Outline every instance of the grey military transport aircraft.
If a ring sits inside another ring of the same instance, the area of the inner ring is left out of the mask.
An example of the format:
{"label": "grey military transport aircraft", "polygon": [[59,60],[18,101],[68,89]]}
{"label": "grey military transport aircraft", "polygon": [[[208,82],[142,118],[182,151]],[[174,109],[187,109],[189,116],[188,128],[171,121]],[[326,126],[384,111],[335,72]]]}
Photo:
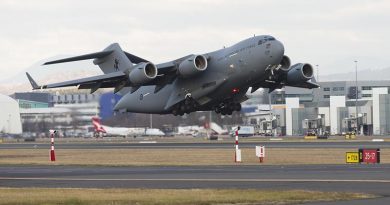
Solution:
{"label": "grey military transport aircraft", "polygon": [[47,62],[42,65],[45,65],[91,59],[95,65],[98,65],[104,74],[80,79],[39,86],[28,73],[26,73],[33,89],[46,89],[71,86],[78,86],[78,89],[90,89],[92,93],[101,88],[114,88],[114,92],[123,96],[114,107],[115,111],[126,112],[183,115],[183,114],[198,111],[208,111],[212,110],[223,115],[230,115],[235,111],[241,111],[241,102],[247,100],[246,93],[251,86],[251,93],[260,88],[269,88],[269,92],[287,86],[306,88],[310,89],[319,87],[313,78],[313,69],[310,64],[300,63],[290,66],[290,58],[284,55],[284,47],[282,43],[270,35],[261,35],[252,37],[225,48],[208,53],[196,55],[192,54],[166,63],[154,64],[148,60],[123,51],[117,43],[112,44],[102,51],[94,53]]}

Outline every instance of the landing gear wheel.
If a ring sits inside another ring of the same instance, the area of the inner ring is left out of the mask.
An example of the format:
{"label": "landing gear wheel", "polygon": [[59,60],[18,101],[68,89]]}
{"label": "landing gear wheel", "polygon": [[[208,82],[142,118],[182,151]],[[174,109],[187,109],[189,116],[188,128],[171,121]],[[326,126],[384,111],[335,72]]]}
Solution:
{"label": "landing gear wheel", "polygon": [[234,107],[234,111],[241,111],[241,107],[242,108],[240,103],[237,103]]}
{"label": "landing gear wheel", "polygon": [[194,103],[191,103],[193,109],[195,110],[198,106],[196,102],[192,102]]}
{"label": "landing gear wheel", "polygon": [[186,109],[186,105],[185,104],[181,104],[180,109],[180,113],[184,113]]}

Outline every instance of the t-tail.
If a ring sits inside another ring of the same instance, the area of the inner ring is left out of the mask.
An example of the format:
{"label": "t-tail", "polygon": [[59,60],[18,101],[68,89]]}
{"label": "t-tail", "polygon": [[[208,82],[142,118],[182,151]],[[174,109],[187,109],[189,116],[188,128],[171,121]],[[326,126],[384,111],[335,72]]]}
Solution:
{"label": "t-tail", "polygon": [[70,62],[83,60],[94,59],[93,64],[98,65],[104,74],[102,75],[93,76],[79,79],[39,86],[28,73],[26,73],[29,80],[34,90],[35,89],[46,89],[64,87],[74,86],[78,86],[78,89],[90,89],[92,94],[95,91],[100,88],[115,88],[114,92],[120,92],[120,90],[128,84],[129,73],[135,68],[134,64],[144,63],[145,65],[149,65],[147,60],[126,52],[122,50],[118,43],[113,43],[106,48],[102,51],[73,57],[56,60],[44,63],[43,65],[47,65]]}
{"label": "t-tail", "polygon": [[94,64],[99,66],[100,68],[105,74],[127,69],[133,65],[128,55],[135,57],[137,57],[130,54],[125,53],[121,48],[118,43],[113,43],[103,50],[104,51],[99,52],[82,55],[63,59],[61,59],[44,63],[43,65],[47,65],[61,63],[76,61],[91,59],[94,59]]}

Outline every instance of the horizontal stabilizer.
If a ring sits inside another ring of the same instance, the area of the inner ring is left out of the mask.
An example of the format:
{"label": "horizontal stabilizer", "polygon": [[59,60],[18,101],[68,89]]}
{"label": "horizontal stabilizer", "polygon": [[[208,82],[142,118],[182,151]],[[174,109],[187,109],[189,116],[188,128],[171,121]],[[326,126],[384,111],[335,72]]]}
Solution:
{"label": "horizontal stabilizer", "polygon": [[85,60],[90,59],[101,58],[105,57],[109,55],[114,51],[112,50],[107,50],[109,51],[104,51],[100,52],[92,53],[79,56],[72,57],[63,59],[56,60],[54,61],[50,61],[43,64],[43,65],[47,65],[60,63],[76,61]]}
{"label": "horizontal stabilizer", "polygon": [[143,62],[151,62],[147,60],[140,57],[134,55],[127,52],[124,52],[128,59],[133,63],[137,64]]}

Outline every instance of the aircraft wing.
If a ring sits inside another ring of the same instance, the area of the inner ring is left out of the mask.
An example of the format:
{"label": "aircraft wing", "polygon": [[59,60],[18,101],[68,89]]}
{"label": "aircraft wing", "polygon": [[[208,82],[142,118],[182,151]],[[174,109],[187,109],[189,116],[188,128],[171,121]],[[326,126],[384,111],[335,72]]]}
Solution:
{"label": "aircraft wing", "polygon": [[320,85],[316,83],[315,79],[314,82],[310,81],[307,81],[296,84],[290,84],[286,83],[286,84],[279,82],[270,81],[266,81],[256,84],[252,86],[251,93],[255,92],[257,89],[262,88],[269,88],[269,91],[267,92],[272,92],[273,90],[282,88],[285,86],[295,87],[311,89],[320,87]]}
{"label": "aircraft wing", "polygon": [[304,88],[311,89],[315,88],[319,88],[320,86],[320,85],[314,82],[306,81],[307,82],[303,82],[298,84],[293,84],[291,85],[287,84],[287,86],[295,87]]}
{"label": "aircraft wing", "polygon": [[[34,90],[35,89],[43,89],[76,86],[80,89],[91,89],[91,94],[100,88],[115,88],[114,92],[117,92],[124,87],[132,87],[133,92],[141,86],[155,85],[155,93],[162,89],[166,85],[172,83],[177,77],[177,68],[180,63],[191,55],[189,55],[169,62],[158,64],[156,65],[157,69],[157,77],[149,82],[141,85],[133,85],[128,78],[129,74],[129,71],[124,69],[117,71],[95,76],[73,80],[45,85],[38,85],[28,73],[26,74]],[[43,65],[47,65],[61,63],[84,60],[95,59],[97,63],[98,61],[117,56],[122,52],[132,64],[136,64],[149,61],[145,59],[127,52],[122,51],[119,47],[119,45],[114,44],[115,48],[111,46],[102,51],[63,59],[56,60],[44,63]]]}
{"label": "aircraft wing", "polygon": [[[158,75],[164,75],[169,73],[175,70],[176,67],[174,61],[172,61],[170,62],[158,64],[156,66],[158,70]],[[136,64],[143,62],[151,62],[147,60],[133,54],[126,52],[124,52],[126,56],[127,56],[130,61]],[[181,60],[182,58],[178,59]],[[186,57],[188,57],[187,55]]]}
{"label": "aircraft wing", "polygon": [[79,86],[79,89],[96,89],[95,91],[99,88],[104,88],[115,87],[122,82],[127,82],[127,76],[124,72],[118,71],[119,72],[107,73],[109,74],[100,75],[84,78],[56,83],[44,85],[38,85],[30,75],[31,74],[27,73],[26,74],[34,90],[39,89],[58,88],[60,87]]}
{"label": "aircraft wing", "polygon": [[[39,89],[44,89],[64,87],[76,86],[80,89],[91,89],[91,93],[95,92],[98,88],[116,88],[115,92],[126,86],[133,86],[128,79],[128,73],[121,71],[116,72],[84,78],[56,83],[44,85],[38,85],[28,72],[26,72],[27,77],[29,80],[34,90]],[[156,85],[155,93],[162,88],[167,84],[171,83],[176,77],[175,72],[175,67],[172,62],[157,65],[158,71],[158,75],[155,79],[148,83],[141,86]]]}

